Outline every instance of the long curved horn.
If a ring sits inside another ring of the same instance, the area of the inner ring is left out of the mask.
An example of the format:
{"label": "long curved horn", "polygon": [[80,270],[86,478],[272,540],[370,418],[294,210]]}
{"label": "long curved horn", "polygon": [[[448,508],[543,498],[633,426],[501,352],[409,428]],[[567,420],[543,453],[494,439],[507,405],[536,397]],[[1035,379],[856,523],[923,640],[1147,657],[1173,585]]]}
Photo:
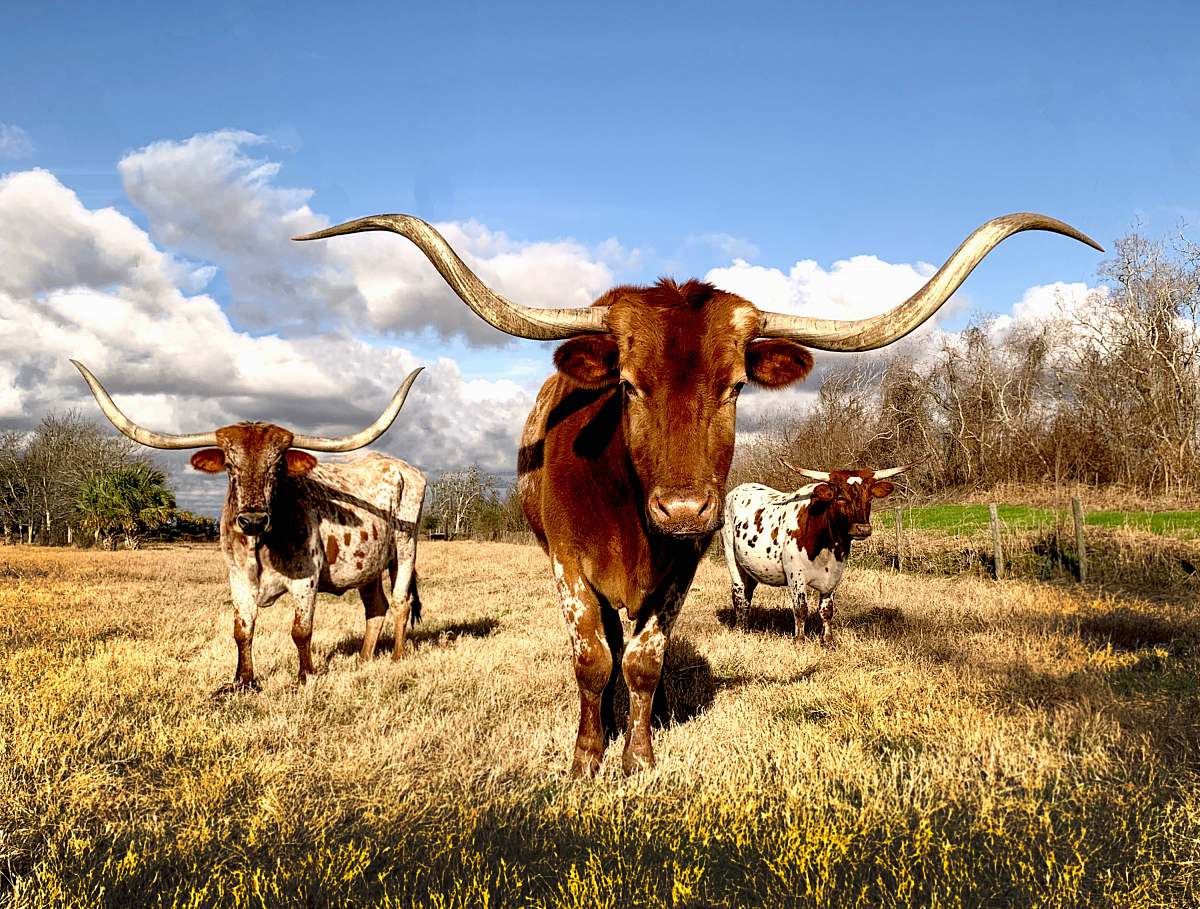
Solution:
{"label": "long curved horn", "polygon": [[826,481],[830,480],[830,473],[819,471],[803,468],[799,468],[792,465],[782,458],[778,458],[779,462],[786,468],[802,476],[818,481]]}
{"label": "long curved horn", "polygon": [[890,478],[906,471],[917,465],[915,463],[883,470],[875,471],[872,480],[880,480]]}
{"label": "long curved horn", "polygon": [[127,418],[117,406],[99,381],[82,363],[71,358],[70,362],[77,368],[90,388],[101,410],[114,426],[130,439],[145,446],[161,449],[189,449],[217,445],[216,431],[201,434],[178,435],[158,433],[145,429]]}
{"label": "long curved horn", "polygon": [[417,367],[407,377],[383,412],[371,425],[360,431],[351,435],[340,437],[325,437],[294,435],[292,447],[324,452],[345,452],[361,448],[376,440],[391,426],[403,406],[411,386],[424,367]]}
{"label": "long curved horn", "polygon": [[299,241],[321,239],[358,232],[382,230],[395,232],[407,238],[417,246],[440,273],[450,287],[474,312],[494,327],[513,336],[539,340],[559,340],[589,333],[606,333],[608,329],[605,323],[607,307],[569,308],[559,309],[528,307],[513,303],[490,289],[472,272],[442,236],[428,223],[411,215],[399,214],[382,214],[358,219],[312,233],[292,238]]}
{"label": "long curved horn", "polygon": [[1003,240],[1016,233],[1028,230],[1044,230],[1068,236],[1103,252],[1103,248],[1085,234],[1057,219],[1034,213],[1015,213],[993,219],[978,228],[968,237],[925,285],[902,304],[878,316],[856,320],[832,320],[769,312],[762,312],[760,336],[792,338],[814,348],[833,351],[867,351],[893,343],[917,328],[938,310],[962,283],[978,263]]}

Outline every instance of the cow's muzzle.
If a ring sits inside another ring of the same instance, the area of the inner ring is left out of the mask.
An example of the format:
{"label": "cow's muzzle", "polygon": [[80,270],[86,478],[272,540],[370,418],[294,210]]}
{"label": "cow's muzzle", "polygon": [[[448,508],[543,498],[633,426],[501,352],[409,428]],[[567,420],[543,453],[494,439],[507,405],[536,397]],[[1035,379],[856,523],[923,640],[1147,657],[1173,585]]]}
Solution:
{"label": "cow's muzzle", "polygon": [[864,524],[855,524],[851,525],[849,532],[850,537],[854,540],[864,540],[870,537],[872,533],[872,526],[868,523]]}
{"label": "cow's muzzle", "polygon": [[708,487],[699,490],[689,487],[658,487],[653,490],[649,498],[647,511],[650,525],[658,533],[669,536],[682,537],[696,537],[711,534],[719,528],[721,523],[721,505],[715,489]]}
{"label": "cow's muzzle", "polygon": [[244,534],[252,536],[267,532],[270,528],[270,516],[269,512],[248,510],[239,513],[236,519],[237,526]]}

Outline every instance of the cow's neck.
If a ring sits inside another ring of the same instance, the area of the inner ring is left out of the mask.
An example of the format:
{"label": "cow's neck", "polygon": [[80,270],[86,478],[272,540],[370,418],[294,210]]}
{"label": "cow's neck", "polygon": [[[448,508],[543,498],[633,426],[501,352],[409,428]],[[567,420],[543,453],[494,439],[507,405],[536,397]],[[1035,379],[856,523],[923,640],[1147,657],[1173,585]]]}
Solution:
{"label": "cow's neck", "polygon": [[810,505],[807,512],[806,531],[803,543],[810,558],[814,558],[818,552],[829,550],[840,561],[845,559],[850,549],[849,520],[834,508],[830,507],[815,509]]}

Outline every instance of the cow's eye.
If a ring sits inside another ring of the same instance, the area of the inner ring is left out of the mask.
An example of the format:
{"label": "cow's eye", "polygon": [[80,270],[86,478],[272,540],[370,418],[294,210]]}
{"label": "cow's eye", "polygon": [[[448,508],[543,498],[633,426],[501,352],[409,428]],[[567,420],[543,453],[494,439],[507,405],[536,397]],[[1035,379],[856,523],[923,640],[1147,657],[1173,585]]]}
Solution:
{"label": "cow's eye", "polygon": [[722,401],[723,404],[727,404],[736,402],[742,389],[744,388],[745,382],[738,382],[728,389]]}
{"label": "cow's eye", "polygon": [[621,385],[624,393],[627,399],[632,401],[644,398],[644,392],[627,380],[622,380]]}

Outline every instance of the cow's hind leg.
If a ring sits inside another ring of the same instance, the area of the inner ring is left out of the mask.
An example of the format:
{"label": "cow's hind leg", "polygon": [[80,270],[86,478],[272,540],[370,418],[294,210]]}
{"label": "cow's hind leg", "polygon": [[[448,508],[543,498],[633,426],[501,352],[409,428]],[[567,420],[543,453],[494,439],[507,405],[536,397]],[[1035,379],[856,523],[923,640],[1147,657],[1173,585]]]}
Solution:
{"label": "cow's hind leg", "polygon": [[365,611],[366,625],[360,653],[360,660],[367,661],[373,658],[388,608],[388,602],[384,592],[382,577],[378,577],[358,589]]}
{"label": "cow's hind leg", "polygon": [[758,582],[743,570],[737,562],[734,539],[734,521],[727,520],[721,531],[726,562],[731,584],[731,598],[735,625],[748,625],[749,610],[754,591]]}
{"label": "cow's hind leg", "polygon": [[417,579],[415,568],[416,548],[417,544],[415,536],[405,535],[397,540],[395,559],[392,568],[392,581],[391,598],[394,626],[394,641],[392,658],[399,661],[404,655],[407,632],[411,624],[420,618],[420,601],[417,591]]}
{"label": "cow's hind leg", "polygon": [[593,777],[599,769],[606,741],[601,709],[605,690],[612,680],[613,659],[602,617],[602,604],[575,564],[562,565],[552,553],[557,592],[572,642],[574,669],[580,695],[580,718],[571,769],[572,777]]}

